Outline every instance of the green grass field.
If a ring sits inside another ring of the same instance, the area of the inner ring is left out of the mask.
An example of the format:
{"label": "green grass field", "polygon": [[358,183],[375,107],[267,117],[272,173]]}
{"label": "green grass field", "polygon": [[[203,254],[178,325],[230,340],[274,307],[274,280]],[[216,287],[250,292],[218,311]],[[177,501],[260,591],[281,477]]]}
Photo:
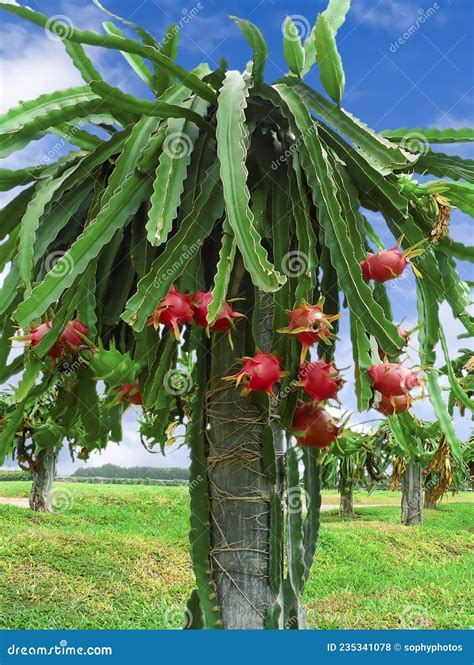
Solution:
{"label": "green grass field", "polygon": [[[65,511],[59,514],[34,514],[29,509],[0,504],[0,628],[35,629],[156,629],[181,628],[183,609],[194,581],[187,549],[188,515],[188,493],[185,487],[167,487],[112,485],[84,485],[57,483],[57,502]],[[423,527],[406,528],[399,524],[399,495],[387,492],[376,492],[369,497],[363,493],[356,494],[357,503],[384,503],[382,507],[358,508],[358,520],[341,520],[335,511],[323,513],[319,548],[304,598],[311,626],[324,629],[345,628],[470,628],[472,620],[468,613],[470,577],[472,582],[472,496],[466,493],[444,501],[440,509],[426,512]],[[27,497],[29,486],[28,482],[2,482],[0,486],[0,497]],[[325,493],[325,504],[337,504],[337,494]]]}

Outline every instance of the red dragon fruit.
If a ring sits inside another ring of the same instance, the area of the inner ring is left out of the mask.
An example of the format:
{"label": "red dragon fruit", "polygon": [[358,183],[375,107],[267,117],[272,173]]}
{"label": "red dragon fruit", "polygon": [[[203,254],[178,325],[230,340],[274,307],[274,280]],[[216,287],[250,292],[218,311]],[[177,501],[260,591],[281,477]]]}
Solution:
{"label": "red dragon fruit", "polygon": [[246,395],[253,391],[262,391],[274,398],[273,388],[274,384],[287,374],[281,370],[281,363],[279,358],[273,354],[257,351],[254,357],[244,357],[242,360],[242,369],[235,375],[224,377],[225,381],[235,380],[237,386],[243,382],[243,394]]}
{"label": "red dragon fruit", "polygon": [[161,300],[158,304],[153,315],[148,319],[147,324],[152,325],[157,330],[160,323],[164,325],[168,328],[172,329],[177,340],[180,338],[180,326],[187,323],[191,322],[193,315],[191,304],[192,295],[188,294],[182,294],[172,285],[166,297]]}
{"label": "red dragon fruit", "polygon": [[400,251],[399,241],[392,249],[383,249],[374,254],[369,252],[366,257],[360,264],[364,278],[368,281],[373,280],[377,282],[385,282],[399,277],[404,271],[409,263],[413,270],[418,277],[422,276],[411,262],[411,259],[422,254],[424,250],[418,247],[419,243],[404,251]]}
{"label": "red dragon fruit", "polygon": [[[69,350],[77,350],[82,347],[84,341],[83,337],[87,334],[88,330],[79,319],[68,321],[63,331],[58,339],[48,352],[49,356],[54,359],[64,355]],[[15,337],[15,339],[29,342],[32,349],[36,347],[47,333],[51,330],[53,325],[51,320],[40,324],[35,324],[28,334],[20,337]]]}
{"label": "red dragon fruit", "polygon": [[322,360],[306,363],[301,365],[299,373],[299,382],[294,386],[297,388],[303,388],[310,397],[315,401],[323,401],[329,399],[337,399],[337,394],[344,382],[344,380],[335,366]]}
{"label": "red dragon fruit", "polygon": [[302,346],[301,352],[300,361],[304,362],[309,348],[321,340],[328,342],[334,335],[330,330],[332,322],[340,318],[341,314],[331,315],[325,314],[323,310],[324,299],[322,299],[315,305],[311,305],[304,301],[293,310],[288,312],[289,318],[289,323],[288,327],[280,329],[279,332],[294,335],[300,342]]}
{"label": "red dragon fruit", "polygon": [[318,405],[311,403],[304,403],[297,406],[295,411],[291,428],[299,444],[311,447],[320,448],[327,448],[335,439],[339,434],[341,428],[336,424],[331,416],[325,409]]}
{"label": "red dragon fruit", "polygon": [[[193,317],[196,324],[204,328],[208,328],[208,322],[207,318],[209,305],[213,297],[211,292],[207,292],[197,291],[192,298]],[[246,316],[243,314],[233,310],[229,303],[225,302],[222,307],[215,321],[210,328],[211,332],[227,332],[231,329],[234,319]]]}
{"label": "red dragon fruit", "polygon": [[382,364],[370,366],[367,371],[372,380],[373,389],[388,397],[403,395],[408,394],[410,390],[421,385],[416,371],[405,367],[399,363],[384,362]]}
{"label": "red dragon fruit", "polygon": [[[41,341],[46,334],[50,331],[52,327],[52,321],[48,321],[40,324],[34,324],[30,332],[23,336],[18,336],[13,339],[24,341],[29,341],[32,348],[36,347]],[[54,347],[49,351],[50,355]],[[58,344],[56,342],[55,346]]]}
{"label": "red dragon fruit", "polygon": [[119,391],[119,401],[123,403],[129,402],[135,405],[142,405],[142,395],[139,389],[138,382],[133,384],[123,384]]}
{"label": "red dragon fruit", "polygon": [[380,402],[375,407],[379,412],[386,416],[396,415],[395,414],[407,412],[410,408],[412,402],[412,398],[406,394],[388,397],[388,396],[382,394]]}
{"label": "red dragon fruit", "polygon": [[87,334],[88,330],[82,323],[79,319],[77,319],[68,322],[63,332],[60,337],[59,341],[64,344],[68,346],[73,348],[78,347],[84,342],[83,337]]}

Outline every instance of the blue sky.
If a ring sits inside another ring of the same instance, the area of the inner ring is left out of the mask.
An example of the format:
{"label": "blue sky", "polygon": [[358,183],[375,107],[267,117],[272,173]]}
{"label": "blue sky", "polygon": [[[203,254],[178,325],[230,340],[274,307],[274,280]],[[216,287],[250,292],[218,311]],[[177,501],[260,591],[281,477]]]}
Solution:
{"label": "blue sky", "polygon": [[[352,0],[352,7],[345,23],[338,32],[338,44],[346,74],[346,92],[342,105],[376,130],[399,127],[462,127],[472,124],[473,80],[472,70],[474,6],[473,0],[427,0],[423,3],[410,0]],[[281,25],[286,15],[291,15],[305,37],[318,12],[326,7],[326,0],[303,1],[277,0],[248,1],[214,0],[179,2],[175,0],[147,0],[141,1],[109,0],[107,8],[144,27],[160,39],[171,22],[180,25],[179,63],[188,68],[205,61],[215,68],[223,55],[231,68],[242,69],[251,56],[251,51],[237,27],[227,16],[232,15],[250,19],[259,26],[268,41],[270,53],[266,71],[269,82],[287,71],[281,48]],[[46,35],[42,29],[5,14],[2,18],[0,60],[3,94],[2,111],[17,102],[55,89],[82,84],[79,75],[68,61],[61,43]],[[110,19],[91,3],[83,0],[30,0],[30,6],[51,16],[61,17],[65,23],[83,29],[101,30],[101,21]],[[110,448],[102,457],[93,459],[94,464],[112,461],[126,465],[147,463],[163,465],[186,463],[185,451],[178,451],[165,460],[158,456],[149,456],[139,446],[135,432],[135,419],[132,412],[126,417],[126,433],[124,446]],[[87,50],[108,82],[137,95],[147,95],[147,89],[119,55],[103,49],[90,49]],[[408,274],[406,279],[392,283],[390,291],[397,320],[406,317],[405,328],[416,321],[413,274]],[[5,165],[13,168],[38,162],[41,151],[47,150],[49,138],[31,145]],[[472,238],[466,217],[455,210],[451,227],[452,236],[466,243]],[[452,319],[447,307],[443,306],[442,314],[453,355],[458,345],[455,336],[463,331]],[[343,323],[338,365],[345,367],[352,361]],[[440,150],[474,158],[474,148],[468,145],[440,146]],[[353,384],[350,380],[341,394],[348,409],[354,409]],[[321,90],[318,72],[316,68],[305,77],[309,84]],[[432,412],[426,401],[416,408],[420,416],[429,418]],[[456,418],[459,435],[466,435],[469,425]],[[417,362],[416,339],[409,355],[413,365]],[[63,473],[71,469],[65,454],[60,469]],[[461,266],[465,278],[473,279],[472,271],[466,266]],[[377,217],[372,215],[372,221],[379,224]]]}
{"label": "blue sky", "polygon": [[[343,60],[347,82],[344,105],[376,129],[403,125],[412,126],[466,122],[470,116],[473,92],[472,59],[472,26],[474,22],[474,4],[469,0],[427,0],[423,3],[411,0],[353,0],[347,20],[338,33],[339,49]],[[238,29],[227,16],[234,15],[251,19],[263,31],[270,48],[266,77],[270,80],[286,72],[281,46],[281,24],[287,13],[295,17],[303,33],[312,25],[318,11],[324,8],[326,0],[301,1],[277,0],[250,1],[210,0],[179,2],[172,0],[144,0],[133,3],[127,0],[109,0],[107,4],[111,10],[145,27],[160,39],[168,24],[188,19],[180,31],[179,62],[188,68],[206,60],[211,66],[216,66],[220,57],[226,56],[231,67],[242,68],[250,57],[250,50]],[[88,1],[80,0],[32,0],[28,5],[49,15],[64,15],[75,27],[98,29],[102,20],[108,18]],[[389,47],[424,15],[432,14],[407,41],[393,52]],[[5,14],[4,32],[10,24],[25,27],[30,36],[41,36],[42,30]],[[306,77],[309,84],[319,87],[318,70],[314,70]],[[104,63],[120,61],[96,49]],[[140,82],[130,80],[124,83],[139,89]],[[8,42],[3,44],[6,51],[12,49]]]}

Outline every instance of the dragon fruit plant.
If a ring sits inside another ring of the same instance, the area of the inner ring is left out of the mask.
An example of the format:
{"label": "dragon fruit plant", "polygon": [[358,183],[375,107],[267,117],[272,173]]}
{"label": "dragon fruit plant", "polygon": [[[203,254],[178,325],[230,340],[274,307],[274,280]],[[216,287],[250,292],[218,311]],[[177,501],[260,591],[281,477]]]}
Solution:
{"label": "dragon fruit plant", "polygon": [[153,326],[156,331],[160,323],[173,331],[175,337],[179,342],[180,336],[180,326],[187,323],[191,322],[193,315],[193,309],[191,305],[191,295],[180,293],[173,285],[166,296],[158,303],[152,316],[148,319],[147,324]]}
{"label": "dragon fruit plant", "polygon": [[279,332],[293,335],[301,344],[301,364],[305,361],[309,349],[321,340],[328,343],[335,335],[332,331],[332,322],[340,318],[341,314],[328,315],[323,310],[324,298],[319,303],[315,305],[311,305],[304,301],[293,310],[288,312],[289,322],[288,327],[280,329]]}
{"label": "dragon fruit plant", "polygon": [[275,398],[273,390],[274,385],[286,375],[281,368],[281,359],[272,354],[259,351],[252,357],[244,357],[242,361],[242,368],[237,374],[223,378],[227,381],[235,381],[235,386],[243,385],[242,395],[247,395],[253,391],[261,391]]}
{"label": "dragon fruit plant", "polygon": [[[83,348],[87,348],[85,341],[88,330],[79,319],[67,321],[63,331],[59,335],[58,339],[49,349],[47,353],[53,360],[63,357],[72,351],[77,351]],[[52,321],[45,321],[47,322],[33,325],[31,330],[26,335],[13,337],[13,339],[24,342],[34,348],[38,346],[42,340],[52,329],[53,325]]]}
{"label": "dragon fruit plant", "polygon": [[340,432],[340,428],[325,408],[317,404],[307,402],[297,406],[294,415],[291,429],[296,438],[297,442],[302,445],[314,448],[327,448],[338,436]]}
{"label": "dragon fruit plant", "polygon": [[335,366],[322,360],[318,360],[301,365],[299,373],[299,381],[293,385],[296,388],[302,388],[313,401],[323,401],[331,399],[338,400],[338,393],[345,381]]}
{"label": "dragon fruit plant", "polygon": [[[49,133],[67,133],[75,149],[50,164],[1,173],[3,188],[24,187],[0,212],[1,259],[10,266],[0,292],[0,375],[3,382],[20,371],[24,376],[9,423],[0,430],[0,462],[11,451],[17,426],[35,398],[59,377],[59,356],[44,376],[44,357],[77,345],[67,336],[55,347],[67,321],[79,320],[86,329],[89,348],[78,350],[84,360],[70,395],[72,419],[80,422],[88,441],[120,437],[120,418],[130,403],[141,401],[141,435],[160,446],[182,422],[190,452],[191,556],[197,585],[187,606],[192,628],[221,629],[305,628],[306,624],[300,598],[313,561],[319,526],[320,470],[332,447],[346,444],[327,402],[338,398],[342,380],[335,363],[339,317],[343,314],[350,330],[357,409],[367,411],[380,393],[379,409],[388,415],[393,438],[406,447],[408,428],[416,422],[409,408],[410,392],[420,379],[399,357],[407,342],[393,321],[386,281],[399,279],[410,264],[416,271],[421,376],[453,456],[460,448],[434,366],[440,333],[439,310],[445,300],[468,333],[473,333],[466,287],[456,270],[456,260],[473,260],[472,250],[448,237],[451,204],[472,215],[472,164],[432,148],[438,143],[474,140],[470,129],[415,130],[428,149],[424,152],[407,149],[409,128],[376,132],[343,108],[344,73],[336,42],[350,4],[347,0],[331,0],[303,42],[290,16],[283,24],[283,50],[289,73],[272,82],[264,78],[269,49],[258,27],[249,20],[231,17],[246,39],[251,60],[244,72],[229,68],[224,60],[214,69],[204,62],[188,72],[175,61],[180,30],[170,29],[163,40],[127,22],[128,37],[110,20],[103,25],[107,34],[79,30],[20,4],[0,0],[1,10],[63,36],[64,47],[84,80],[82,85],[50,93],[20,104],[0,118],[0,155],[7,156]],[[109,85],[90,59],[96,46],[122,54],[149,88],[149,94],[140,98]],[[380,212],[396,245],[385,249],[363,210]],[[26,329],[30,342],[18,359],[6,361],[16,328]],[[306,84],[306,74],[317,65],[324,95]],[[455,372],[448,373],[459,400],[466,393]],[[48,253],[62,254],[53,269],[44,272]],[[96,385],[105,382],[108,409],[103,409]],[[421,184],[415,174],[433,174],[442,179]],[[187,150],[172,151],[177,136]],[[294,256],[302,260],[301,270],[294,270]],[[192,359],[182,370],[181,358]],[[238,552],[227,546],[239,542]],[[234,349],[227,342],[231,330]]]}
{"label": "dragon fruit plant", "polygon": [[404,251],[400,251],[400,246],[397,242],[397,245],[391,249],[384,249],[374,253],[368,253],[363,261],[360,262],[360,266],[365,279],[381,283],[400,277],[404,272],[407,266],[411,265],[417,277],[421,277],[421,273],[412,262],[411,259],[423,253],[423,248],[415,247],[409,248]]}

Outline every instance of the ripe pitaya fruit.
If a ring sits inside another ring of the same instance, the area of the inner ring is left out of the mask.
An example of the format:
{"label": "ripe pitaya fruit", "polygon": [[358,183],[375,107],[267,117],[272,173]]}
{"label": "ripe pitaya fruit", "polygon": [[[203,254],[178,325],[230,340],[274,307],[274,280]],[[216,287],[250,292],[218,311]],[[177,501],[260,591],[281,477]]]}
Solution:
{"label": "ripe pitaya fruit", "polygon": [[193,311],[191,305],[192,296],[189,294],[182,294],[172,285],[166,297],[161,300],[158,304],[153,315],[147,320],[147,325],[153,325],[156,331],[160,323],[164,325],[168,328],[172,329],[177,340],[180,338],[180,326],[187,323],[191,322],[193,317]]}
{"label": "ripe pitaya fruit", "polygon": [[274,398],[273,388],[274,384],[287,374],[281,370],[280,358],[274,355],[260,351],[257,351],[254,357],[244,357],[242,368],[237,374],[223,378],[227,381],[235,380],[237,386],[243,382],[243,394],[246,395],[253,391],[262,391]]}
{"label": "ripe pitaya fruit", "polygon": [[[52,327],[52,321],[48,321],[40,324],[34,324],[30,332],[24,336],[20,336],[13,338],[15,339],[25,341],[29,341],[31,348],[36,347],[41,341],[46,334],[50,331]],[[50,356],[54,348],[54,347],[48,352]],[[51,357],[57,357],[56,355]],[[57,346],[57,343],[54,345]]]}
{"label": "ripe pitaya fruit", "polygon": [[295,309],[288,312],[289,318],[289,323],[288,327],[280,329],[278,332],[294,335],[300,342],[302,346],[301,352],[300,361],[304,362],[309,348],[320,340],[327,342],[335,336],[331,331],[331,323],[339,318],[341,314],[331,315],[324,314],[323,308],[324,300],[322,299],[315,305],[311,305],[304,301]]}
{"label": "ripe pitaya fruit", "polygon": [[336,424],[331,416],[325,409],[318,405],[311,403],[304,403],[297,406],[295,411],[291,428],[299,444],[311,447],[320,448],[327,448],[336,438],[339,434],[341,428]]}
{"label": "ripe pitaya fruit", "polygon": [[399,363],[384,362],[382,364],[370,366],[367,371],[372,380],[373,389],[388,397],[403,395],[408,394],[410,390],[421,385],[416,371],[405,367]]}
{"label": "ripe pitaya fruit", "polygon": [[400,251],[400,244],[398,243],[394,248],[380,250],[374,254],[369,252],[366,257],[360,264],[364,278],[368,281],[373,280],[377,282],[385,282],[399,277],[404,271],[409,263],[416,275],[420,277],[420,273],[412,263],[411,259],[421,254],[424,250],[420,248],[416,245],[404,251]]}
{"label": "ripe pitaya fruit", "polygon": [[119,401],[123,403],[129,402],[135,405],[142,405],[142,395],[139,389],[138,383],[131,384],[126,384],[122,385],[119,391]]}
{"label": "ripe pitaya fruit", "polygon": [[374,406],[379,412],[386,416],[391,416],[400,413],[404,413],[409,410],[412,402],[412,398],[406,394],[388,397],[388,396],[382,394],[381,397],[380,402]]}
{"label": "ripe pitaya fruit", "polygon": [[82,345],[84,340],[83,336],[87,335],[88,330],[82,323],[79,319],[74,319],[76,320],[69,321],[59,339],[60,343],[64,344],[72,348],[76,348]]}
{"label": "ripe pitaya fruit", "polygon": [[[68,322],[60,336],[54,345],[49,349],[48,354],[51,358],[56,359],[69,351],[79,350],[83,345],[84,341],[83,336],[87,335],[88,330],[79,319],[75,319]],[[13,338],[15,339],[29,342],[32,349],[36,347],[51,329],[53,324],[51,320],[40,324],[35,324],[30,332],[26,335]]]}
{"label": "ripe pitaya fruit", "polygon": [[[193,317],[195,322],[200,326],[204,328],[208,328],[208,323],[207,318],[209,305],[212,300],[212,293],[199,291],[194,294],[191,304],[193,309]],[[229,303],[225,302],[222,307],[215,321],[209,329],[213,332],[227,332],[231,329],[234,319],[246,316],[243,314],[233,310]]]}
{"label": "ripe pitaya fruit", "polygon": [[299,382],[294,386],[297,388],[303,388],[310,397],[315,401],[323,401],[329,399],[337,399],[337,394],[344,382],[344,380],[335,366],[322,360],[319,360],[301,365],[299,373]]}

